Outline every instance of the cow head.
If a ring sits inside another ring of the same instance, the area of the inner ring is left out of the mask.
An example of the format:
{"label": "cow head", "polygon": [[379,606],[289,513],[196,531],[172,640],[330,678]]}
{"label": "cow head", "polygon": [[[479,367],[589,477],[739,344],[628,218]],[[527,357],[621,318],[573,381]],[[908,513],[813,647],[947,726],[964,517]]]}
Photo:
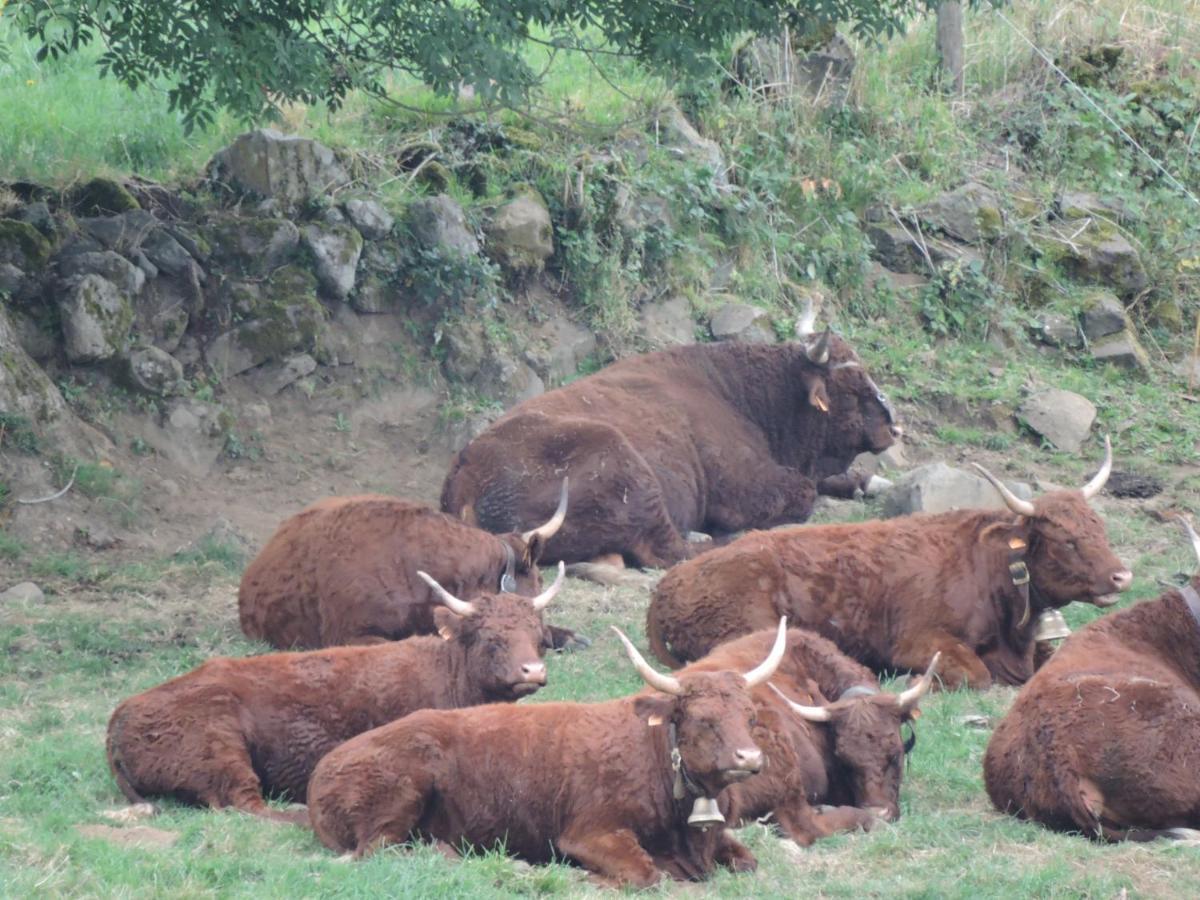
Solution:
{"label": "cow head", "polygon": [[995,487],[1011,510],[1021,517],[1012,527],[1013,536],[1023,538],[1028,544],[1027,560],[1032,586],[1031,597],[1040,608],[1059,608],[1073,601],[1086,601],[1102,607],[1115,603],[1115,594],[1127,590],[1132,584],[1132,573],[1115,555],[1109,545],[1104,524],[1088,502],[1099,493],[1112,470],[1111,441],[1105,436],[1106,457],[1101,469],[1082,489],[1052,491],[1033,501],[1019,499],[996,477],[979,465],[975,466]]}
{"label": "cow head", "polygon": [[853,349],[828,329],[822,335],[814,336],[812,330],[816,317],[810,300],[797,326],[797,334],[802,346],[803,364],[800,376],[807,404],[827,419],[822,455],[834,461],[826,475],[844,471],[846,465],[860,452],[880,453],[903,435],[893,409],[882,392],[865,370]]}
{"label": "cow head", "polygon": [[505,563],[498,582],[498,589],[504,592],[518,593],[530,596],[541,590],[541,580],[537,565],[547,542],[556,534],[565,520],[568,501],[568,479],[564,477],[561,488],[559,504],[551,519],[539,527],[526,532],[516,532],[499,537],[505,556]]}
{"label": "cow head", "polygon": [[756,715],[749,689],[771,678],[782,659],[786,648],[786,619],[781,619],[776,641],[765,661],[745,674],[733,672],[688,673],[676,677],[659,673],[651,667],[623,634],[614,627],[632,663],[646,683],[660,693],[636,697],[635,708],[639,718],[660,721],[674,729],[685,779],[700,796],[715,797],[724,787],[757,773],[765,763],[764,755],[750,735]]}
{"label": "cow head", "polygon": [[817,705],[805,705],[792,700],[772,684],[771,687],[796,715],[808,722],[826,723],[831,730],[833,747],[840,776],[833,779],[845,786],[849,796],[841,798],[849,805],[872,810],[882,819],[893,821],[899,818],[899,796],[904,756],[911,745],[906,746],[901,737],[901,725],[915,718],[919,700],[930,690],[940,659],[940,653],[934,656],[925,673],[915,684],[898,695],[879,692],[871,686],[860,686],[849,689],[836,702]]}
{"label": "cow head", "polygon": [[505,592],[484,594],[469,602],[456,598],[424,572],[417,572],[444,604],[433,612],[440,635],[461,647],[467,681],[479,689],[486,698],[496,701],[513,700],[533,693],[546,683],[546,668],[540,657],[545,644],[542,611],[560,590],[565,577],[565,566],[560,562],[556,580],[549,588],[532,598]]}

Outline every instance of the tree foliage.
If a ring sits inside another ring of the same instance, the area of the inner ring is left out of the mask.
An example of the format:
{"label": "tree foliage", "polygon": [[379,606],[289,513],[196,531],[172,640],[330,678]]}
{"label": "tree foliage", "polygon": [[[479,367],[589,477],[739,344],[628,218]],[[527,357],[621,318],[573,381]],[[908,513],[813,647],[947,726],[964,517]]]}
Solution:
{"label": "tree foliage", "polygon": [[740,32],[775,32],[783,21],[806,30],[849,20],[862,35],[891,34],[909,11],[926,5],[927,0],[332,0],[28,0],[0,5],[4,16],[40,45],[40,58],[56,58],[100,40],[100,70],[133,88],[163,78],[170,84],[169,99],[188,127],[208,125],[218,107],[253,120],[283,102],[323,103],[337,109],[351,88],[385,96],[387,74],[396,70],[410,74],[442,93],[452,93],[462,84],[471,85],[483,101],[519,106],[538,82],[539,74],[524,53],[529,41],[540,41],[555,49],[631,56],[654,68],[689,73],[710,62],[710,52]]}

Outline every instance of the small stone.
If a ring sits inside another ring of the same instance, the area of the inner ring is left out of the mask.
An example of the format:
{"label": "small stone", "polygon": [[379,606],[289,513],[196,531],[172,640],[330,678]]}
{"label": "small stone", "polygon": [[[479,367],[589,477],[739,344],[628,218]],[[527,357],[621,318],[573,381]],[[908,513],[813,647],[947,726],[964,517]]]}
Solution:
{"label": "small stone", "polygon": [[975,182],[970,182],[941,195],[917,211],[922,221],[955,239],[968,243],[977,243],[998,238],[1003,230],[1004,219],[998,196],[992,189]]}
{"label": "small stone", "polygon": [[169,275],[180,276],[187,275],[196,264],[189,251],[164,229],[154,229],[143,240],[141,248],[149,260],[159,269]]}
{"label": "small stone", "polygon": [[171,355],[155,346],[141,347],[130,354],[128,360],[130,380],[136,388],[146,393],[157,396],[165,396],[177,392],[181,387],[184,373],[182,365]]}
{"label": "small stone", "polygon": [[1048,389],[1032,395],[1018,407],[1016,414],[1030,429],[1043,437],[1060,450],[1073,453],[1079,452],[1096,418],[1096,408],[1090,401],[1078,394],[1060,389]]}
{"label": "small stone", "polygon": [[255,385],[258,391],[269,396],[274,396],[296,381],[313,373],[317,367],[317,361],[309,354],[299,354],[289,358],[281,364],[264,368],[261,372],[256,374]]}
{"label": "small stone", "polygon": [[261,430],[269,426],[272,421],[272,413],[269,403],[263,401],[247,403],[243,408],[242,417],[253,430]]}
{"label": "small stone", "polygon": [[702,137],[677,107],[669,106],[657,120],[662,142],[667,148],[688,161],[707,169],[710,173],[713,187],[720,191],[729,190],[730,186],[726,161],[718,144],[713,140]]}
{"label": "small stone", "polygon": [[81,525],[77,525],[75,529],[75,541],[95,551],[104,551],[119,546],[122,542],[120,538],[116,537],[108,526],[98,522],[94,522]]}
{"label": "small stone", "polygon": [[95,178],[85,184],[74,193],[73,204],[80,215],[87,216],[99,216],[109,214],[117,214],[132,210],[140,209],[138,202],[128,190],[116,180],[108,178]]}
{"label": "small stone", "polygon": [[1127,329],[1117,334],[1107,336],[1093,343],[1091,349],[1093,359],[1145,374],[1150,371],[1150,360],[1145,350],[1132,332]]}
{"label": "small stone", "polygon": [[1082,340],[1079,333],[1079,327],[1073,317],[1062,314],[1050,312],[1043,312],[1036,318],[1034,326],[1038,337],[1042,342],[1053,346],[1074,349],[1082,346]]}
{"label": "small stone", "polygon": [[511,271],[540,271],[554,252],[552,222],[544,200],[535,190],[528,189],[499,207],[487,227],[488,249],[490,255]]}
{"label": "small stone", "polygon": [[1084,333],[1089,340],[1094,341],[1105,336],[1123,331],[1130,325],[1122,302],[1110,290],[1098,289],[1090,292],[1084,299],[1081,320]]}
{"label": "small stone", "polygon": [[363,239],[359,232],[347,225],[321,226],[309,225],[302,230],[302,240],[314,258],[318,279],[323,289],[338,300],[345,300],[353,291],[358,263],[363,247]]}
{"label": "small stone", "polygon": [[427,249],[452,252],[462,256],[473,256],[479,253],[479,244],[474,234],[467,226],[461,206],[448,195],[442,194],[419,200],[410,205],[408,215],[409,227],[417,241]]}
{"label": "small stone", "polygon": [[343,205],[346,214],[356,229],[368,240],[381,240],[390,233],[394,225],[394,218],[381,203],[374,200],[354,198],[346,201]]}
{"label": "small stone", "polygon": [[730,303],[722,306],[714,315],[710,323],[710,328],[713,338],[717,340],[732,340],[753,343],[774,343],[774,334],[768,329],[768,318],[765,310],[746,304]]}
{"label": "small stone", "polygon": [[0,593],[0,607],[9,606],[16,604],[24,604],[39,603],[44,600],[44,593],[34,582],[21,582]]}

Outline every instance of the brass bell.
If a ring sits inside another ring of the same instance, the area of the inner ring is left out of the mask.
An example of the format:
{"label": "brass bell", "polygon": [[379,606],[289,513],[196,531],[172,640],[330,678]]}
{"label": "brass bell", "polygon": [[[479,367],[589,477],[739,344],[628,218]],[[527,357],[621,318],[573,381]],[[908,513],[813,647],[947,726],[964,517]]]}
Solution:
{"label": "brass bell", "polygon": [[689,826],[704,829],[712,825],[725,823],[725,819],[720,811],[715,799],[706,797],[697,797],[694,802],[693,807],[687,821]]}
{"label": "brass bell", "polygon": [[1071,632],[1061,612],[1056,609],[1049,609],[1040,614],[1035,626],[1034,640],[1038,642],[1057,640],[1067,637]]}

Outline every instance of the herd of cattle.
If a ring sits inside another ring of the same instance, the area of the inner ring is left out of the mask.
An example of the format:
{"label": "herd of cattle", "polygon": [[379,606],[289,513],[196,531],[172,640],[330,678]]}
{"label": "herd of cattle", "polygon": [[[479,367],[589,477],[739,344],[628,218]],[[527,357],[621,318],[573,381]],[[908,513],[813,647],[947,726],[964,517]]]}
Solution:
{"label": "herd of cattle", "polygon": [[[986,470],[1006,506],[850,524],[733,533],[806,520],[818,492],[848,496],[865,486],[847,468],[860,451],[881,452],[902,434],[893,410],[847,343],[804,319],[797,341],[774,346],[727,343],[677,348],[626,360],[514,408],[458,454],[444,483],[441,512],[383,495],[327,499],[287,520],[244,574],[237,600],[244,633],[287,652],[218,659],[119,704],[108,725],[108,759],[119,788],[134,803],[154,794],[311,826],[325,845],[360,857],[383,845],[427,840],[452,857],[466,847],[503,847],[530,862],[569,858],[605,884],[651,885],[663,877],[701,879],[717,866],[753,870],[755,858],[726,828],[770,816],[785,836],[804,846],[825,835],[897,819],[904,760],[916,737],[903,731],[932,687],[1025,686],[991,740],[984,766],[987,791],[998,810],[1109,840],[1195,835],[1200,812],[1200,579],[1082,628],[1055,651],[1037,630],[1044,616],[1076,600],[1106,606],[1133,581],[1088,502],[1109,478],[1112,452],[1087,486],[1022,501]],[[654,669],[619,630],[617,635],[646,689],[608,702],[512,704],[546,684],[545,649],[588,646],[588,639],[544,622],[544,612],[564,586],[565,564],[599,561],[668,568],[649,601],[646,628],[651,649],[674,673]],[[920,672],[900,694],[881,691],[876,672]],[[554,584],[543,586],[538,563],[558,562]],[[713,545],[688,541],[691,530],[714,535]],[[307,806],[271,807],[264,797],[285,798]]]}

